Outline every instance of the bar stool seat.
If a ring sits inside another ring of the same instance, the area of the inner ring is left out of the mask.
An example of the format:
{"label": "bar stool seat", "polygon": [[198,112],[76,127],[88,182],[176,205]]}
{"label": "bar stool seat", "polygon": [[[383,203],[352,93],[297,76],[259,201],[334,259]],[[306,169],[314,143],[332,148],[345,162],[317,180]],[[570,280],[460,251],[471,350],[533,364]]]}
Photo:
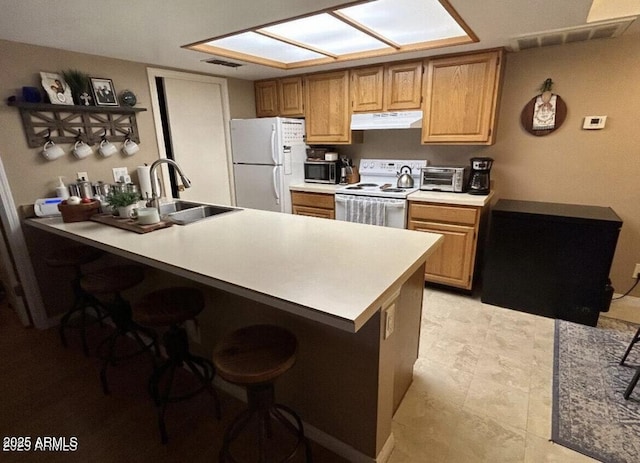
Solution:
{"label": "bar stool seat", "polygon": [[[294,457],[301,444],[305,447],[306,461],[311,462],[311,449],[305,436],[302,421],[292,409],[284,405],[275,403],[274,381],[290,369],[296,362],[297,341],[294,335],[286,329],[272,325],[253,325],[236,330],[223,338],[214,350],[213,360],[220,377],[231,383],[244,386],[247,392],[248,408],[239,414],[226,429],[219,458],[221,462],[237,462],[231,451],[232,444],[253,420],[258,422],[258,445],[256,450],[259,462],[265,462],[277,455],[280,461],[288,461]],[[296,443],[286,456],[279,445],[273,441],[273,424],[279,425],[282,429],[295,436]],[[285,415],[293,419],[295,426]]]}
{"label": "bar stool seat", "polygon": [[[209,360],[192,354],[189,349],[188,338],[186,331],[181,325],[188,320],[194,319],[204,308],[204,298],[201,292],[195,288],[183,287],[173,287],[159,290],[148,294],[134,304],[133,309],[133,318],[142,325],[153,327],[169,327],[163,337],[163,344],[166,350],[168,358],[164,363],[156,367],[149,380],[149,392],[155,404],[158,417],[158,424],[162,443],[166,443],[168,439],[164,417],[167,404],[189,399],[206,390],[214,398],[216,418],[220,419],[220,403],[216,392],[212,385],[215,374],[214,366]],[[172,394],[172,390],[176,369],[185,365],[200,383],[200,387],[181,394]]]}
{"label": "bar stool seat", "polygon": [[[71,246],[58,248],[46,255],[44,261],[51,268],[74,268],[75,274],[71,282],[74,298],[71,308],[62,316],[59,327],[59,335],[63,346],[68,347],[65,331],[68,328],[78,328],[81,333],[81,340],[84,354],[88,356],[89,352],[86,335],[86,328],[97,320],[100,324],[107,315],[101,302],[81,288],[80,281],[83,275],[81,266],[97,260],[103,255],[103,251],[87,246]],[[87,316],[90,308],[95,312],[96,320],[89,320]]]}
{"label": "bar stool seat", "polygon": [[[636,371],[632,379],[628,385],[623,395],[626,401],[628,400],[635,387],[640,379],[640,365],[636,367]],[[624,365],[625,362],[633,347],[636,343],[640,342],[640,329],[639,327],[633,338],[629,344],[620,362],[620,365]]]}
{"label": "bar stool seat", "polygon": [[[103,361],[100,376],[104,394],[110,394],[107,380],[107,369],[109,364],[114,365],[119,361],[135,356],[153,349],[157,352],[157,336],[155,331],[141,326],[133,321],[130,303],[122,297],[121,292],[137,285],[144,279],[144,270],[141,266],[129,265],[119,265],[110,267],[85,275],[81,279],[80,284],[83,290],[92,295],[110,298],[103,303],[115,325],[115,330],[111,335],[101,342],[97,349],[98,355]],[[131,353],[120,355],[116,354],[116,346],[119,339],[130,334],[138,345],[138,350]],[[143,339],[142,335],[147,336],[150,340]]]}

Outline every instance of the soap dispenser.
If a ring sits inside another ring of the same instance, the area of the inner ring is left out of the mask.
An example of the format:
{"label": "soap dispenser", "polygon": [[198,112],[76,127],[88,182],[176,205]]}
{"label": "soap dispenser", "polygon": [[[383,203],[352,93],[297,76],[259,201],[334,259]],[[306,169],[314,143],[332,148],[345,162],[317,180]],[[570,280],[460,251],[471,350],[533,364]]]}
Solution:
{"label": "soap dispenser", "polygon": [[55,189],[56,193],[56,197],[61,198],[65,200],[69,198],[69,191],[68,189],[62,181],[63,177],[59,175],[58,180],[59,178],[59,184]]}

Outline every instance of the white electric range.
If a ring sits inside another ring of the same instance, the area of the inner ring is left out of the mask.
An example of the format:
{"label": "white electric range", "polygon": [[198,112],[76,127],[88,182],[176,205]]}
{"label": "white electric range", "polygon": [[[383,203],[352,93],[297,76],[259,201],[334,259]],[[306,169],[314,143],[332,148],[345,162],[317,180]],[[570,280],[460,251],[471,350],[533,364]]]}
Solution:
{"label": "white electric range", "polygon": [[[368,224],[398,228],[406,228],[407,206],[407,196],[419,189],[420,169],[427,166],[427,160],[395,160],[361,159],[359,171],[361,178],[359,183],[351,185],[345,185],[336,189],[335,198],[336,220],[340,220]],[[399,173],[405,166],[411,169],[410,173],[414,181],[414,188],[397,188],[397,178]]]}

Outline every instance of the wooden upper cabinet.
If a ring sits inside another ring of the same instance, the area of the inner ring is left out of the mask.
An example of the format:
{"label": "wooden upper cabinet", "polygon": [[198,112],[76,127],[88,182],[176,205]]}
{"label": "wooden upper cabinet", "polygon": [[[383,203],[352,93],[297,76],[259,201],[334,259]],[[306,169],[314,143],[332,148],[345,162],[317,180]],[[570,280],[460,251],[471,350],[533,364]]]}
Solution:
{"label": "wooden upper cabinet", "polygon": [[383,111],[383,90],[384,66],[376,66],[374,67],[351,69],[351,88],[352,110],[354,112]]}
{"label": "wooden upper cabinet", "polygon": [[423,63],[419,61],[390,65],[351,69],[351,88],[352,112],[367,112],[421,109],[422,75]]}
{"label": "wooden upper cabinet", "polygon": [[422,137],[422,143],[451,144],[490,144],[494,142],[496,117],[502,76],[502,50],[489,52],[428,60],[423,94],[425,98]]}
{"label": "wooden upper cabinet", "polygon": [[287,78],[262,81],[255,82],[256,117],[272,117],[276,116],[293,117],[304,117],[303,99],[302,76]]}
{"label": "wooden upper cabinet", "polygon": [[316,144],[351,143],[349,96],[349,70],[308,75],[304,78],[306,142],[310,144]]}
{"label": "wooden upper cabinet", "polygon": [[291,78],[278,79],[278,87],[279,115],[286,117],[300,117],[304,116],[303,95],[303,84],[302,77],[291,77]]}
{"label": "wooden upper cabinet", "polygon": [[422,101],[422,86],[423,64],[420,60],[420,62],[412,62],[390,65],[386,66],[384,91],[385,107],[386,110],[399,110],[420,109]]}
{"label": "wooden upper cabinet", "polygon": [[263,81],[255,82],[254,89],[255,87],[256,117],[271,117],[278,116],[278,85],[276,80],[270,80],[268,81]]}

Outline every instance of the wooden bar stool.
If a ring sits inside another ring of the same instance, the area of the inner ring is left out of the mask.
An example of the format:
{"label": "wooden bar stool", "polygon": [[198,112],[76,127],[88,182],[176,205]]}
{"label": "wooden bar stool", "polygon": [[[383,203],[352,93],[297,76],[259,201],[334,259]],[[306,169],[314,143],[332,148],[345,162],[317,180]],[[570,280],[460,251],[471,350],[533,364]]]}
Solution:
{"label": "wooden bar stool", "polygon": [[[204,298],[201,292],[195,288],[181,287],[173,287],[159,290],[148,294],[134,304],[133,309],[133,317],[140,324],[152,327],[169,327],[162,338],[168,358],[165,362],[155,368],[149,380],[149,392],[156,406],[161,439],[163,445],[168,439],[164,418],[167,404],[191,398],[205,390],[214,397],[216,417],[220,420],[220,405],[217,394],[212,384],[215,374],[214,366],[209,360],[192,354],[189,350],[188,336],[186,331],[181,325],[188,320],[194,319],[204,309]],[[180,395],[171,395],[176,369],[185,365],[200,382],[200,387]]]}
{"label": "wooden bar stool", "polygon": [[[625,391],[624,396],[625,400],[629,400],[628,399],[640,379],[640,366],[638,366],[634,375],[631,381]],[[619,364],[623,366],[634,345],[640,341],[640,329],[639,327],[636,333],[627,348]]]}
{"label": "wooden bar stool", "polygon": [[73,306],[62,316],[59,327],[59,334],[63,347],[68,347],[65,331],[68,328],[80,329],[83,351],[88,357],[89,353],[86,336],[86,328],[95,321],[87,319],[88,309],[93,309],[98,322],[102,323],[107,314],[102,303],[90,294],[83,290],[80,284],[83,273],[81,267],[98,259],[103,254],[101,250],[87,246],[71,246],[57,249],[47,255],[44,259],[47,265],[53,268],[74,268],[75,274],[71,282],[74,298]]}
{"label": "wooden bar stool", "polygon": [[[144,279],[144,268],[133,265],[120,265],[103,269],[83,276],[80,282],[82,289],[93,296],[100,296],[111,299],[104,301],[104,305],[115,325],[115,330],[111,335],[101,342],[97,349],[98,356],[103,360],[100,376],[104,393],[109,394],[107,379],[107,369],[109,364],[115,365],[119,361],[132,357],[153,349],[157,352],[157,336],[155,331],[141,326],[134,322],[132,318],[132,311],[129,302],[122,297],[121,292],[138,284]],[[139,349],[133,352],[121,355],[116,354],[117,341],[128,334],[137,342]],[[150,340],[144,340],[141,335],[147,336]]]}
{"label": "wooden bar stool", "polygon": [[[220,377],[231,383],[244,386],[247,392],[248,409],[240,413],[226,429],[219,460],[237,462],[230,449],[233,443],[252,421],[257,421],[258,443],[257,453],[259,462],[263,463],[276,456],[282,461],[289,461],[294,457],[301,444],[305,447],[306,462],[311,462],[311,449],[305,436],[302,422],[298,415],[289,407],[275,403],[274,381],[293,366],[296,360],[297,341],[294,335],[286,329],[271,325],[253,325],[233,331],[216,346],[213,356],[214,364]],[[295,436],[296,442],[292,449],[283,456],[285,452],[273,439],[274,425]],[[285,414],[289,415],[296,424],[286,417]]]}

